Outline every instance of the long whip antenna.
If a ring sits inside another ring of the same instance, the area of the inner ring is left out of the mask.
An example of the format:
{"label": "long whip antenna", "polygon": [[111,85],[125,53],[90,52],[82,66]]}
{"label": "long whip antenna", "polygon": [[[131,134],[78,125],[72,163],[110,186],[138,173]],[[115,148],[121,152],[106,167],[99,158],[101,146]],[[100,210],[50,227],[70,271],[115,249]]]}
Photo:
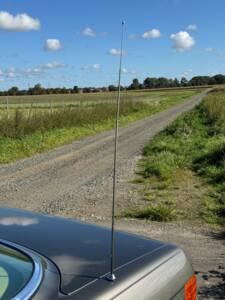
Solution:
{"label": "long whip antenna", "polygon": [[114,231],[115,211],[116,189],[117,169],[117,158],[118,138],[119,121],[120,109],[121,89],[121,81],[122,65],[123,49],[124,29],[125,22],[123,21],[122,20],[121,33],[121,42],[120,51],[119,72],[118,88],[117,101],[116,121],[115,126],[115,133],[114,154],[114,159],[113,180],[113,189],[112,210],[112,215],[111,236],[111,269],[108,278],[110,281],[114,281],[116,278],[114,273],[115,261],[115,235]]}

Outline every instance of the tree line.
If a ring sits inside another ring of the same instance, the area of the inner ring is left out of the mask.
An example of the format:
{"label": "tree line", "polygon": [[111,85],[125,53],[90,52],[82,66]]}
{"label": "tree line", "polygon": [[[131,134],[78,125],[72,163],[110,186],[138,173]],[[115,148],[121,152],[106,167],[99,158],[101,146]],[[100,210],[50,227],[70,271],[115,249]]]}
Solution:
{"label": "tree line", "polygon": [[[133,79],[131,84],[127,86],[121,87],[122,90],[127,90],[150,89],[165,88],[188,87],[192,87],[206,85],[214,85],[225,84],[225,75],[219,74],[212,76],[195,76],[189,80],[184,77],[183,76],[180,80],[176,78],[174,79],[163,77],[146,77],[142,83],[136,78]],[[55,87],[57,88],[45,88],[40,85],[42,84],[36,84],[35,86],[30,88],[26,90],[25,89],[21,90],[15,86],[6,91],[0,91],[0,96],[10,96],[33,95],[56,94],[88,93],[101,92],[112,91],[116,91],[117,87],[114,85],[110,85],[106,87],[88,87],[80,88],[77,86],[70,88],[62,87],[64,88]]]}
{"label": "tree line", "polygon": [[190,86],[190,87],[206,85],[210,85],[225,84],[225,75],[219,74],[212,76],[195,76],[189,80],[182,76],[181,80],[176,79],[178,78],[173,79],[162,77],[147,77],[141,84],[137,78],[135,78],[130,86],[128,86],[128,89],[134,90],[139,89],[144,89],[165,88],[182,87],[186,87]]}

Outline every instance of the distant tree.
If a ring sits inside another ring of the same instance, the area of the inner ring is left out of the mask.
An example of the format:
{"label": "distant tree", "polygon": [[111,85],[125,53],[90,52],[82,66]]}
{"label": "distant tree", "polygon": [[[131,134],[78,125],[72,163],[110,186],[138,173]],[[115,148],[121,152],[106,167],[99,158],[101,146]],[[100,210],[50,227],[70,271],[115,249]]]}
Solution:
{"label": "distant tree", "polygon": [[129,89],[134,90],[140,89],[140,84],[138,79],[136,78],[134,79],[133,79],[132,83],[129,87]]}
{"label": "distant tree", "polygon": [[210,81],[210,77],[208,76],[196,76],[194,77],[189,81],[189,85],[194,86],[208,85]]}
{"label": "distant tree", "polygon": [[42,88],[41,84],[37,84],[30,90],[32,90],[32,94],[35,95],[39,95],[44,93],[44,89]]}
{"label": "distant tree", "polygon": [[156,86],[158,88],[164,88],[169,87],[169,80],[167,78],[163,77],[159,77],[157,81]]}
{"label": "distant tree", "polygon": [[62,87],[60,93],[63,94],[67,94],[68,93],[68,89],[65,88],[67,87],[63,87],[63,89]]}
{"label": "distant tree", "polygon": [[116,91],[117,89],[117,87],[113,85],[109,85],[108,88],[109,91]]}
{"label": "distant tree", "polygon": [[213,85],[217,84],[216,79],[213,77],[211,77],[209,81],[209,85]]}
{"label": "distant tree", "polygon": [[182,77],[180,83],[181,86],[184,87],[188,86],[189,82],[188,81],[185,77]]}
{"label": "distant tree", "polygon": [[173,81],[173,86],[175,87],[179,87],[180,85],[180,83],[178,79],[176,77]]}
{"label": "distant tree", "polygon": [[72,93],[79,93],[79,90],[78,86],[74,86],[72,90]]}
{"label": "distant tree", "polygon": [[91,92],[91,88],[87,87],[86,87],[84,88],[83,89],[83,93],[90,93]]}
{"label": "distant tree", "polygon": [[8,94],[14,96],[18,94],[19,90],[19,88],[15,86],[11,87],[8,91]]}
{"label": "distant tree", "polygon": [[143,87],[148,89],[155,88],[157,85],[158,78],[157,80],[157,78],[153,78],[147,77],[143,82]]}
{"label": "distant tree", "polygon": [[214,79],[217,85],[218,84],[225,84],[225,75],[219,74],[216,75],[211,78],[215,78]]}

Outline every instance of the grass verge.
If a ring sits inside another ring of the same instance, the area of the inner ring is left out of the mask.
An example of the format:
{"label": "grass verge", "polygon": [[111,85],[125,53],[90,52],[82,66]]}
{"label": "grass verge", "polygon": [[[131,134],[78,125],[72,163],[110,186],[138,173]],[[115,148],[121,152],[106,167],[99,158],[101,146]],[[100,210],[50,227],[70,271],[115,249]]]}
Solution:
{"label": "grass verge", "polygon": [[[128,209],[124,214],[128,217],[134,217],[160,221],[169,221],[177,219],[181,221],[202,222],[203,220],[209,223],[225,225],[225,90],[211,92],[198,107],[180,117],[152,140],[144,149],[144,156],[140,163],[140,168],[138,178],[134,181],[142,183],[142,191],[145,204],[134,209]],[[155,212],[159,207],[160,218]]]}

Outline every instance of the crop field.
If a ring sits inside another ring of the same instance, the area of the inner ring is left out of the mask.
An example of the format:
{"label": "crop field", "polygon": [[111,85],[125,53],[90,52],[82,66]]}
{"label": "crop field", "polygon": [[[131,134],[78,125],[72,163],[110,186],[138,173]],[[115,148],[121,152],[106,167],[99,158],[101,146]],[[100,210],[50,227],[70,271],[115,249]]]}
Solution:
{"label": "crop field", "polygon": [[[92,106],[96,104],[103,103],[114,103],[116,98],[117,92],[100,92],[98,93],[89,93],[67,94],[36,95],[20,96],[0,96],[0,109],[4,110],[8,107],[10,109],[21,108],[25,109],[36,108],[44,108],[48,109],[52,107],[57,108],[63,108],[66,106]],[[121,93],[123,101],[148,101],[146,102],[164,100],[171,97],[185,97],[196,93],[200,89],[192,89],[182,89],[172,90],[174,89],[164,91],[160,90],[156,91],[152,90],[132,91],[124,91]]]}
{"label": "crop field", "polygon": [[[5,102],[5,98],[1,96],[0,117],[0,163],[6,163],[18,159],[33,155],[53,148],[59,146],[70,143],[77,139],[105,130],[111,129],[114,125],[116,102],[116,93],[95,93],[93,94],[50,95],[42,96],[17,96],[8,98],[8,107]],[[184,90],[180,89],[179,90],[163,91],[153,91],[123,92],[121,99],[121,115],[120,124],[124,125],[130,122],[141,119],[161,111],[167,109],[176,104],[201,91],[197,89]]]}

